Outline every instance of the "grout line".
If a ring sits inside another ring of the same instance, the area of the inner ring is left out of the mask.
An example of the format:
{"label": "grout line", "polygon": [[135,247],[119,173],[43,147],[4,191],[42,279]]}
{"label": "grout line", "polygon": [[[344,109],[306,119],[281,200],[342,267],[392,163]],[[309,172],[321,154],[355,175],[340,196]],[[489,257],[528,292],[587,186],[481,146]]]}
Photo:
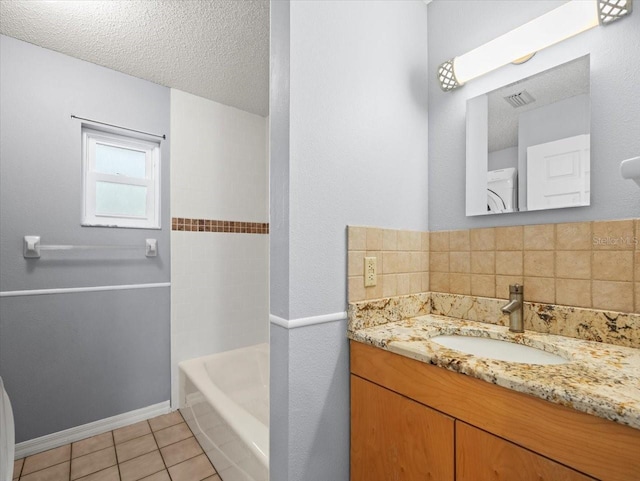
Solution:
{"label": "grout line", "polygon": [[156,438],[155,433],[151,427],[150,423],[149,422],[149,426],[152,431],[152,435],[157,448],[157,450],[163,464],[165,470],[170,480],[172,480],[172,477],[170,472],[169,471],[161,451]]}
{"label": "grout line", "polygon": [[118,454],[115,441],[114,431],[113,430],[110,432],[113,443],[113,445],[115,453],[117,470],[118,470],[118,476],[121,481],[122,478],[122,474],[120,470],[120,463],[118,458]]}

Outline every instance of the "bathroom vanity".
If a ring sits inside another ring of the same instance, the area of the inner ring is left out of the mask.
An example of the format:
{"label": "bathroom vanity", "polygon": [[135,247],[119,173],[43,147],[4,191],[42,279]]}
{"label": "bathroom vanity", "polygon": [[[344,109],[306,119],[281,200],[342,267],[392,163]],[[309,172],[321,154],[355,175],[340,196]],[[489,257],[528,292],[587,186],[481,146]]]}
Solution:
{"label": "bathroom vanity", "polygon": [[[581,481],[592,480],[631,481],[640,479],[640,358],[636,349],[532,332],[509,334],[506,327],[433,315],[427,315],[376,326],[353,326],[349,333],[351,360],[351,481],[394,480],[481,481],[490,480],[513,481]],[[437,345],[430,339],[437,333],[473,335],[507,339],[549,350],[568,359],[565,364],[548,366],[483,359]]]}

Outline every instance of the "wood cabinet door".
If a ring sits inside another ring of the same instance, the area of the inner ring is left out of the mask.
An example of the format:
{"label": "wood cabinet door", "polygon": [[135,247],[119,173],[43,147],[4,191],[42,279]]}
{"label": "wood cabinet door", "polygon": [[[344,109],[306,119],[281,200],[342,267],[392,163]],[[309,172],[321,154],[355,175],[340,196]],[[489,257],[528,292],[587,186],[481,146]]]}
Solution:
{"label": "wood cabinet door", "polygon": [[351,481],[454,481],[454,422],[452,418],[391,391],[351,374]]}
{"label": "wood cabinet door", "polygon": [[456,481],[594,481],[594,478],[585,475],[526,449],[460,421],[456,421]]}

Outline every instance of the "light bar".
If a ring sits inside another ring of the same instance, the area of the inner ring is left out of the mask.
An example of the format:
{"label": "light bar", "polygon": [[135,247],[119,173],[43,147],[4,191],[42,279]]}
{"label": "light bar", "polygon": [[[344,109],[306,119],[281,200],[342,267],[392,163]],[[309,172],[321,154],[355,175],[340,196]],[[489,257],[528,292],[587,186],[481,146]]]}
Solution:
{"label": "light bar", "polygon": [[601,24],[606,25],[631,13],[633,0],[572,0],[567,3],[465,54],[443,63],[438,67],[438,78],[441,88],[445,91],[453,90],[463,85],[468,81],[583,32]]}

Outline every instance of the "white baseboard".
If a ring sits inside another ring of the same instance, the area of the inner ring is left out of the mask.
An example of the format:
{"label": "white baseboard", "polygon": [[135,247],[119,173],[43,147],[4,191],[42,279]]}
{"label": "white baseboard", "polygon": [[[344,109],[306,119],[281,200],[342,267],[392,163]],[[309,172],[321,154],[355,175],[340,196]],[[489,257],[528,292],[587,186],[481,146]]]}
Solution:
{"label": "white baseboard", "polygon": [[122,427],[157,416],[170,413],[170,401],[165,401],[160,403],[143,408],[75,427],[62,431],[50,434],[17,444],[15,448],[15,460],[77,441]]}

